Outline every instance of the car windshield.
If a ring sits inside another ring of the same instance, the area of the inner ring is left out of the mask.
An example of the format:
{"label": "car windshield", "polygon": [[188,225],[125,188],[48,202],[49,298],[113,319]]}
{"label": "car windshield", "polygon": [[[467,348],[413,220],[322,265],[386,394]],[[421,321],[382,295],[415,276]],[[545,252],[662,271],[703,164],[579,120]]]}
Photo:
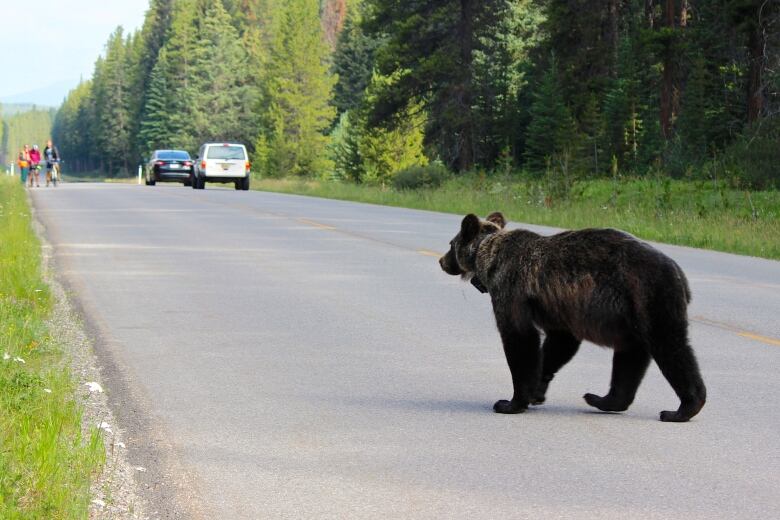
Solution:
{"label": "car windshield", "polygon": [[157,153],[157,158],[161,160],[189,160],[190,158],[189,154],[185,151],[162,151]]}
{"label": "car windshield", "polygon": [[240,160],[245,160],[244,148],[240,146],[215,146],[209,147],[206,159]]}

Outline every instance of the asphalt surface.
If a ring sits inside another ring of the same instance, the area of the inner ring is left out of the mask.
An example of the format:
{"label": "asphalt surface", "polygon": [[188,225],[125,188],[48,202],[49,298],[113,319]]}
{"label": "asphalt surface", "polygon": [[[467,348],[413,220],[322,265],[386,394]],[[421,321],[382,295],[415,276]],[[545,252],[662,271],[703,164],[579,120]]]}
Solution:
{"label": "asphalt surface", "polygon": [[546,404],[514,417],[492,413],[493,401],[511,397],[511,383],[487,296],[440,270],[435,253],[444,251],[459,225],[460,216],[258,192],[157,186],[63,184],[58,189],[34,189],[31,200],[54,248],[57,268],[94,334],[111,402],[128,434],[132,462],[148,470],[137,474],[156,516],[188,518],[752,518],[780,519],[780,262],[660,245],[687,272],[693,291],[691,337],[708,389],[708,405],[688,424],[659,423],[658,411],[677,408],[677,398],[653,364],[628,413],[596,414],[580,397],[586,392],[607,392],[612,352],[586,343],[552,383]]}

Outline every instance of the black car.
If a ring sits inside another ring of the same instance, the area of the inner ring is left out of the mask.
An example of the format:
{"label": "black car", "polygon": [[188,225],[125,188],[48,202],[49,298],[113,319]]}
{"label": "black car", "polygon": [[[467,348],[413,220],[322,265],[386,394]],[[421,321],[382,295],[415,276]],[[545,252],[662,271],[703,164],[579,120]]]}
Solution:
{"label": "black car", "polygon": [[181,150],[157,150],[152,153],[150,158],[146,165],[145,172],[145,177],[146,185],[154,186],[156,182],[181,182],[186,186],[190,185],[193,168],[193,162],[188,152]]}

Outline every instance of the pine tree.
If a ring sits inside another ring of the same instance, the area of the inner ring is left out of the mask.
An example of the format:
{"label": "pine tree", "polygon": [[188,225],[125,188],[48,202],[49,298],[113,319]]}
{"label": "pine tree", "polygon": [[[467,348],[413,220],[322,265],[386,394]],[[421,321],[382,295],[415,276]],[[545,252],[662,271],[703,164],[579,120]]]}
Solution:
{"label": "pine tree", "polygon": [[363,164],[363,158],[360,152],[360,139],[363,129],[355,111],[346,111],[341,114],[338,123],[331,134],[331,141],[329,145],[329,153],[334,165],[335,178],[347,180],[358,183],[362,182],[365,172]]}
{"label": "pine tree", "polygon": [[172,147],[171,142],[171,137],[174,133],[171,121],[171,115],[172,97],[167,85],[168,60],[166,50],[162,49],[158,55],[157,61],[152,71],[146,96],[146,102],[143,112],[144,116],[139,131],[138,140],[142,154],[148,154],[155,149]]}
{"label": "pine tree", "polygon": [[[411,166],[428,164],[428,160],[424,153],[423,143],[424,139],[425,113],[419,104],[408,103],[400,114],[401,119],[393,128],[367,127],[365,115],[359,121],[363,128],[358,141],[358,150],[363,162],[363,181],[382,184],[390,182],[395,173]],[[370,107],[375,101],[375,97],[396,79],[374,74],[367,90],[365,104]]]}
{"label": "pine tree", "polygon": [[336,111],[329,104],[335,79],[329,72],[327,60],[327,49],[323,42],[316,0],[283,0],[275,19],[268,72],[264,87],[262,110],[263,133],[260,141],[268,148],[261,153],[267,154],[266,172],[275,175],[322,175],[332,166],[326,155],[327,137],[323,134],[330,126]]}
{"label": "pine tree", "polygon": [[572,153],[577,144],[577,136],[575,124],[570,111],[564,102],[563,91],[557,69],[557,62],[553,57],[550,67],[544,75],[534,95],[534,99],[530,109],[530,122],[528,128],[524,156],[526,165],[529,169],[538,173],[544,171],[549,161],[564,153]]}
{"label": "pine tree", "polygon": [[129,41],[125,40],[122,28],[118,27],[110,37],[107,44],[105,59],[96,66],[95,82],[96,86],[95,108],[97,117],[94,123],[100,149],[107,161],[108,173],[115,174],[121,169],[129,171],[131,122],[127,52]]}
{"label": "pine tree", "polygon": [[197,0],[177,0],[173,6],[169,36],[163,47],[167,66],[159,68],[164,76],[169,98],[167,107],[168,127],[170,131],[169,146],[194,152],[200,144],[195,135],[196,130],[193,124],[196,92],[193,80],[195,74],[194,59],[198,28],[196,22],[198,13]]}
{"label": "pine tree", "polygon": [[151,0],[145,16],[143,25],[136,39],[136,44],[133,52],[135,64],[132,70],[131,101],[132,132],[136,139],[133,145],[135,155],[149,152],[141,135],[141,128],[146,116],[145,109],[148,104],[152,78],[152,74],[157,62],[159,53],[166,41],[171,22],[174,0]]}
{"label": "pine tree", "polygon": [[441,157],[449,164],[462,171],[470,169],[474,165],[476,140],[474,65],[475,51],[482,48],[483,40],[493,34],[508,11],[508,3],[502,0],[490,0],[479,2],[475,0],[445,0],[438,2],[421,2],[414,0],[367,0],[370,15],[364,23],[367,33],[375,38],[384,39],[385,43],[377,55],[377,70],[382,76],[398,78],[377,94],[377,99],[369,114],[369,126],[391,126],[400,120],[399,115],[407,107],[410,100],[422,103],[429,116],[426,134],[427,141],[435,144]]}
{"label": "pine tree", "polygon": [[684,145],[684,152],[694,161],[699,161],[707,157],[710,143],[716,142],[716,137],[713,133],[713,125],[722,115],[717,105],[713,106],[710,102],[709,90],[712,80],[702,56],[698,56],[694,61],[692,71],[688,80],[682,103],[683,109],[680,116],[678,124],[681,141]]}
{"label": "pine tree", "polygon": [[248,87],[247,56],[236,29],[232,26],[230,17],[223,7],[220,0],[213,0],[207,5],[201,24],[198,28],[193,67],[194,73],[192,79],[195,94],[192,115],[192,124],[195,128],[198,141],[224,140],[229,141],[246,141],[254,137],[257,133],[251,108],[257,105],[257,99],[252,89]]}
{"label": "pine tree", "polygon": [[333,102],[339,114],[356,108],[361,104],[364,93],[371,79],[374,63],[374,55],[379,43],[376,39],[366,35],[359,23],[359,14],[350,14],[347,18],[343,29],[339,35],[333,56],[333,63],[332,70],[338,79],[334,87]]}

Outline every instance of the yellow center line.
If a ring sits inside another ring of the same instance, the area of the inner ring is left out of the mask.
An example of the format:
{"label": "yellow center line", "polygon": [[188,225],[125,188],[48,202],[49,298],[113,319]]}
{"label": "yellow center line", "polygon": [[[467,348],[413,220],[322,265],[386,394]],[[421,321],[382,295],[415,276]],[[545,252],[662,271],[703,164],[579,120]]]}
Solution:
{"label": "yellow center line", "polygon": [[321,229],[326,230],[337,230],[334,226],[324,224],[311,220],[303,218],[298,218],[297,221],[301,223]]}
{"label": "yellow center line", "polygon": [[780,346],[780,340],[752,333],[722,322],[705,318],[702,316],[694,316],[689,319],[695,322],[732,332],[740,336],[767,344],[776,346]]}
{"label": "yellow center line", "polygon": [[751,339],[757,341],[776,346],[780,346],[780,340],[759,335],[743,331],[738,333],[739,336]]}
{"label": "yellow center line", "polygon": [[442,256],[442,255],[436,252],[428,250],[418,250],[417,253],[427,256],[438,257]]}

